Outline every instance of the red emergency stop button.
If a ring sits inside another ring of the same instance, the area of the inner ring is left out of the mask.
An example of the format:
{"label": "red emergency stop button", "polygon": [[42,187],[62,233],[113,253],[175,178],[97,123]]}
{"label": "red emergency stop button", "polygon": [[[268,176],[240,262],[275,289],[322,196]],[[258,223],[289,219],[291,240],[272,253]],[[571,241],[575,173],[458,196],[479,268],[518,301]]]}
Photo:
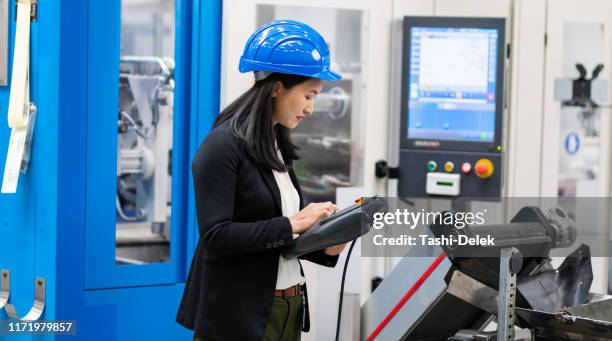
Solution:
{"label": "red emergency stop button", "polygon": [[493,164],[490,160],[486,159],[481,159],[476,162],[475,166],[474,171],[477,176],[482,179],[486,179],[490,178],[493,174],[494,172],[494,168]]}

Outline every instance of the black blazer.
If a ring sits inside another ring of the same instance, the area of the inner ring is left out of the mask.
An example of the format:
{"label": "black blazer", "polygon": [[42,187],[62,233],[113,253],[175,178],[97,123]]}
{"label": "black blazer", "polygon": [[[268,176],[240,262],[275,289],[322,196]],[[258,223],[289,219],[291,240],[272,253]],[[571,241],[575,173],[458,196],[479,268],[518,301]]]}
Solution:
{"label": "black blazer", "polygon": [[[246,147],[242,141],[232,134],[228,120],[212,130],[197,152],[192,163],[195,192],[195,200],[200,238],[193,258],[176,321],[206,338],[211,337],[223,340],[260,340],[267,325],[271,310],[277,275],[279,252],[294,243],[289,219],[282,216],[280,193],[271,169],[260,168],[249,156]],[[326,266],[334,267],[339,257],[326,256],[322,250],[299,257]],[[300,209],[303,205],[302,195],[295,173],[291,170],[290,177],[300,196]],[[307,297],[303,313],[303,331],[309,330]]]}

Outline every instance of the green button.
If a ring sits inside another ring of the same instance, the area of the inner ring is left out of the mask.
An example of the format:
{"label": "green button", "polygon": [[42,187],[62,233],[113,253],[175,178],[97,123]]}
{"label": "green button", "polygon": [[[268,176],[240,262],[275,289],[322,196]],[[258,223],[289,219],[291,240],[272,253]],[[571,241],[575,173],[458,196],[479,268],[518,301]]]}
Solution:
{"label": "green button", "polygon": [[432,172],[436,170],[437,166],[436,162],[432,160],[427,163],[427,167],[428,171],[432,171]]}

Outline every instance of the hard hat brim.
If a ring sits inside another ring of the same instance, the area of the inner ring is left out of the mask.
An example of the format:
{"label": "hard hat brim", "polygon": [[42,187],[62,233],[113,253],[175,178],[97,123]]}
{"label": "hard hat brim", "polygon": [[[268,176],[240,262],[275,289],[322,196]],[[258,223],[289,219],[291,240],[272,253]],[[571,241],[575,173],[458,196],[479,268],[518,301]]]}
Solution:
{"label": "hard hat brim", "polygon": [[318,78],[327,81],[337,81],[342,79],[342,76],[340,74],[330,70],[329,69],[325,71],[317,73],[305,72],[300,72],[294,69],[293,70],[288,67],[281,67],[273,65],[266,63],[260,63],[248,60],[241,58],[239,65],[239,72],[244,73],[254,71],[276,72],[280,73],[301,75],[314,78]]}
{"label": "hard hat brim", "polygon": [[242,73],[254,71],[276,72],[280,73],[301,75],[314,78],[318,78],[327,81],[337,81],[343,79],[340,74],[328,69],[323,69],[324,71],[318,73],[303,67],[299,70],[291,65],[274,65],[270,63],[265,63],[249,60],[243,57],[241,57],[239,64],[239,71]]}
{"label": "hard hat brim", "polygon": [[342,76],[334,71],[329,70],[327,71],[326,71],[317,75],[313,75],[312,77],[321,79],[327,81],[338,81],[342,79]]}

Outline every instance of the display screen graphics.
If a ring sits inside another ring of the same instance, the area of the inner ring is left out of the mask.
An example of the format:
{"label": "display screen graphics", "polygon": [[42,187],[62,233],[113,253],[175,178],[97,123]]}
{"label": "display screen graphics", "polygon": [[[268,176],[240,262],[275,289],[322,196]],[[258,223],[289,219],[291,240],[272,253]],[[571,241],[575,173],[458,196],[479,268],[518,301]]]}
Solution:
{"label": "display screen graphics", "polygon": [[408,93],[403,94],[408,97],[407,119],[407,138],[421,140],[480,142],[490,143],[495,141],[496,123],[496,96],[498,56],[498,30],[493,28],[427,27],[414,26],[409,31],[409,50]]}

